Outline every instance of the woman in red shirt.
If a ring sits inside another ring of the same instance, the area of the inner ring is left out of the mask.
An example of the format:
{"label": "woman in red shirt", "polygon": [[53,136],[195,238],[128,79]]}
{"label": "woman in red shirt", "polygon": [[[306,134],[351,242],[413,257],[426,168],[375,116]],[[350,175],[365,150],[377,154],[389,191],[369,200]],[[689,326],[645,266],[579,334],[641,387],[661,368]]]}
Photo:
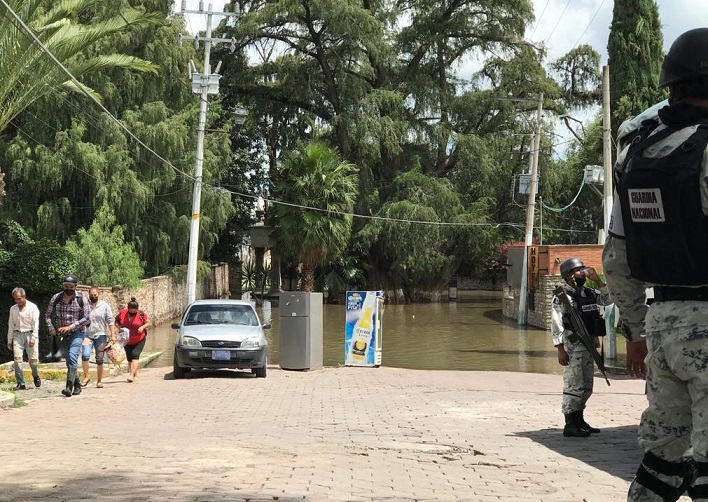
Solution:
{"label": "woman in red shirt", "polygon": [[115,324],[120,328],[128,328],[130,336],[125,346],[126,357],[129,363],[129,374],[127,381],[132,382],[136,379],[139,365],[139,357],[144,347],[147,334],[147,328],[151,326],[150,322],[147,315],[144,311],[139,310],[139,305],[135,297],[132,297],[126,308],[121,309],[116,318]]}

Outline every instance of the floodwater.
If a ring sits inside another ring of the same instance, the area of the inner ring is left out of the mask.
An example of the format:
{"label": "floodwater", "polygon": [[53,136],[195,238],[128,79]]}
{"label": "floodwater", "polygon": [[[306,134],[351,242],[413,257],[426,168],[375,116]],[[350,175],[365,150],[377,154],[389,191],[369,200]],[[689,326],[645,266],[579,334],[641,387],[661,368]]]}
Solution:
{"label": "floodwater", "polygon": [[[485,370],[561,374],[563,369],[558,363],[550,332],[533,327],[519,328],[515,320],[502,319],[501,306],[502,298],[499,292],[468,292],[466,297],[458,302],[404,305],[386,305],[383,315],[383,333],[382,366],[430,370]],[[324,305],[323,340],[325,366],[337,366],[344,362],[344,322],[345,314],[343,305]],[[151,366],[171,366],[176,331],[170,328],[171,321],[153,329],[147,339],[145,350],[164,352]],[[266,301],[264,306],[256,308],[264,323],[271,322],[272,328],[265,333],[269,343],[268,354],[269,364],[278,364],[280,315],[277,305]],[[618,351],[623,349],[623,343],[617,343]]]}

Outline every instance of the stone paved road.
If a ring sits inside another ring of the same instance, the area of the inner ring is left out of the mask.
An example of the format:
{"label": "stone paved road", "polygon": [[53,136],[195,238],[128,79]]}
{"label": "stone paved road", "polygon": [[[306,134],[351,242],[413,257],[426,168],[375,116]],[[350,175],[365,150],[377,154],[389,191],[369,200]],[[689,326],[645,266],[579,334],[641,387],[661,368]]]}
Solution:
{"label": "stone paved road", "polygon": [[560,376],[523,373],[423,371],[388,368],[339,368],[297,373],[270,368],[267,379],[253,379],[249,373],[224,371],[194,374],[175,382],[165,368],[142,369],[139,382],[132,384],[116,379],[108,380],[104,389],[87,388],[80,397],[31,400],[26,407],[0,411],[4,455],[0,472],[0,500],[228,501],[442,501],[603,502],[622,501],[641,456],[636,443],[636,425],[645,403],[642,381],[613,380],[610,388],[599,378],[585,418],[604,431],[589,438],[563,438],[560,432]]}

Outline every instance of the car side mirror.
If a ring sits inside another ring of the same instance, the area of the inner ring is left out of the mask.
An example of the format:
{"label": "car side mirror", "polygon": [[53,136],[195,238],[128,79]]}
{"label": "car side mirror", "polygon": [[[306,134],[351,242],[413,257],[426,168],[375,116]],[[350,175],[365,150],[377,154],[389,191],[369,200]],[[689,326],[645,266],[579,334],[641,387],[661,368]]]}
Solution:
{"label": "car side mirror", "polygon": [[273,326],[269,323],[262,325],[262,328],[265,329],[271,329],[272,327]]}
{"label": "car side mirror", "polygon": [[178,323],[172,323],[171,326],[172,329],[178,329],[180,328],[180,324]]}

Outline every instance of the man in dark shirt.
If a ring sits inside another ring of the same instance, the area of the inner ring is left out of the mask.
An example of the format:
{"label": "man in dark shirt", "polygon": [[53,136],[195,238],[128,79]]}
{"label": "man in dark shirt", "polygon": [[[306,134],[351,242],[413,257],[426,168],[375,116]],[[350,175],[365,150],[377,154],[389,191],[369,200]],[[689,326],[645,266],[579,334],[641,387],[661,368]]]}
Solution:
{"label": "man in dark shirt", "polygon": [[75,276],[67,275],[63,282],[64,290],[54,295],[51,299],[45,315],[46,322],[50,336],[63,336],[63,349],[66,356],[67,374],[66,387],[62,392],[63,396],[70,397],[81,393],[80,381],[77,373],[79,357],[85,333],[86,328],[90,321],[90,303],[83,293],[76,290],[78,282]]}

